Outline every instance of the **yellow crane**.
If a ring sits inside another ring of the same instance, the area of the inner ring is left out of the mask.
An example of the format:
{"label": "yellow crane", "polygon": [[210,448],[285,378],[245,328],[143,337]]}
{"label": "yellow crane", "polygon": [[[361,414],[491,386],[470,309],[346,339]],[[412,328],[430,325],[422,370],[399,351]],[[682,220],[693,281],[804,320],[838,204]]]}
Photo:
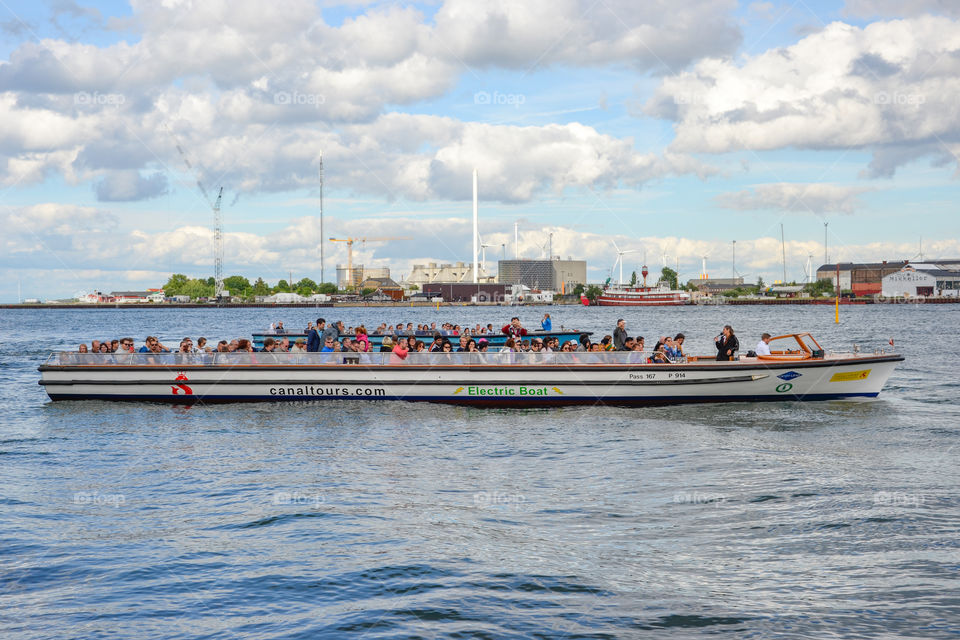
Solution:
{"label": "yellow crane", "polygon": [[328,238],[332,242],[343,242],[347,243],[348,255],[346,289],[355,289],[359,283],[354,282],[353,262],[352,255],[354,242],[358,241],[364,243],[368,241],[374,242],[404,240],[409,240],[409,237],[364,237],[360,238],[346,238],[342,239],[334,238]]}

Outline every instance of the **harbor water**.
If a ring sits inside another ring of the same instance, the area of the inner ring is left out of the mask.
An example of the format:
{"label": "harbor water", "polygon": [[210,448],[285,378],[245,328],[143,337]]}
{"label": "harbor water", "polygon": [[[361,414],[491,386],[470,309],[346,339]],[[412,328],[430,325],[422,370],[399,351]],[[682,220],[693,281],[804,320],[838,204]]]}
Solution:
{"label": "harbor water", "polygon": [[[442,308],[0,310],[0,638],[697,638],[955,638],[960,636],[960,444],[959,305],[879,305],[843,307],[839,326],[832,307],[539,308]],[[684,331],[688,353],[708,355],[723,324],[733,325],[746,351],[762,334],[810,330],[827,350],[896,350],[906,356],[878,400],[864,402],[740,403],[636,409],[592,407],[541,410],[484,410],[399,402],[252,404],[182,407],[85,401],[51,403],[38,383],[37,367],[50,352],[98,339],[155,335],[172,347],[183,337],[244,338],[278,320],[296,330],[319,315],[351,325],[408,322],[505,323],[515,314],[536,327],[547,310],[555,325],[611,334],[618,316],[651,346],[659,335]]]}

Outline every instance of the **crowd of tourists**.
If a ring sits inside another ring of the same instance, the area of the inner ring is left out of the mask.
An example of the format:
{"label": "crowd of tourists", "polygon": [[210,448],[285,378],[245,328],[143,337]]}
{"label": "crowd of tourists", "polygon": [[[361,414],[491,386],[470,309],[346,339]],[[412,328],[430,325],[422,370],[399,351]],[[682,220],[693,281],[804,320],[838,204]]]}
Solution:
{"label": "crowd of tourists", "polygon": [[[138,349],[132,338],[113,339],[78,345],[78,354],[106,354],[96,361],[118,363],[163,354],[173,354],[175,362],[214,361],[213,354],[248,353],[298,354],[313,353],[390,353],[392,358],[404,360],[410,353],[531,353],[634,352],[639,356],[631,361],[651,363],[681,362],[695,359],[684,352],[685,334],[659,336],[651,350],[647,351],[645,337],[628,335],[624,319],[618,320],[612,333],[593,343],[585,333],[561,343],[557,336],[541,335],[552,330],[552,320],[547,312],[541,320],[540,335],[531,334],[515,316],[498,330],[492,324],[463,327],[449,323],[436,324],[382,323],[371,334],[365,326],[345,327],[342,321],[330,322],[321,317],[306,327],[306,337],[289,337],[281,321],[271,325],[270,336],[264,338],[262,347],[257,350],[248,338],[221,340],[213,345],[205,338],[183,338],[175,349],[165,346],[156,336],[148,336]],[[718,360],[736,360],[739,343],[731,326],[727,324],[715,339]],[[764,333],[755,353],[768,355],[770,335]],[[493,347],[489,338],[493,335],[507,336],[503,342]],[[379,345],[374,345],[370,335],[379,336]]]}

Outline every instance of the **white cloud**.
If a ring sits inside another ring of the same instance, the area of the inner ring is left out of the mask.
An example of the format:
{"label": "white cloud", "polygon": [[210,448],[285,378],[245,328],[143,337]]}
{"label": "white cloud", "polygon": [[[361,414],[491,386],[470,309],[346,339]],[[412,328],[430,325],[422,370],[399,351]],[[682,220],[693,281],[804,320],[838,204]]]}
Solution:
{"label": "white cloud", "polygon": [[153,198],[167,193],[167,177],[162,173],[157,172],[146,177],[136,170],[114,171],[95,186],[98,201],[132,201]]}
{"label": "white cloud", "polygon": [[479,3],[468,0],[447,0],[437,12],[434,36],[439,43],[439,55],[447,51],[467,65],[496,66],[525,70],[556,64],[587,66],[614,62],[644,69],[674,72],[704,55],[729,55],[740,44],[741,34],[730,17],[737,4],[731,0],[651,0],[640,6],[629,0],[530,0],[523,2],[501,0]]}
{"label": "white cloud", "polygon": [[960,22],[927,16],[914,19],[872,23],[863,29],[837,22],[789,47],[771,50],[738,62],[725,59],[702,60],[689,71],[665,79],[646,107],[646,113],[675,121],[676,136],[671,148],[681,152],[725,152],[743,149],[766,150],[787,148],[816,149],[870,148],[876,155],[870,172],[874,175],[891,175],[899,163],[918,155],[933,154],[935,160],[954,163],[960,140],[960,55]]}
{"label": "white cloud", "polygon": [[863,187],[852,187],[820,183],[776,183],[758,185],[750,189],[721,194],[714,199],[722,207],[739,211],[756,210],[770,210],[821,214],[829,212],[852,213],[863,206],[858,196],[871,189]]}
{"label": "white cloud", "polygon": [[165,193],[167,181],[193,183],[175,147],[179,141],[205,183],[225,183],[235,192],[282,191],[315,186],[321,150],[327,157],[328,177],[357,192],[405,199],[464,198],[473,166],[483,167],[485,196],[505,202],[525,202],[541,192],[576,187],[607,188],[621,184],[635,187],[670,174],[691,173],[704,177],[716,171],[683,154],[638,153],[630,139],[618,139],[577,123],[530,127],[466,123],[448,118],[387,112],[450,92],[469,66],[628,65],[641,69],[680,68],[698,55],[731,53],[741,37],[728,15],[736,4],[730,0],[658,0],[641,12],[625,1],[594,4],[584,1],[472,4],[449,0],[429,22],[414,8],[374,7],[334,28],[326,23],[315,4],[306,0],[284,3],[284,11],[263,11],[262,3],[246,0],[154,2],[136,0],[132,18],[112,21],[115,28],[138,32],[139,40],[102,46],[53,39],[22,43],[0,67],[0,165],[3,185],[38,183],[58,173],[71,185],[90,181],[102,201],[145,199]]}
{"label": "white cloud", "polygon": [[898,16],[908,17],[929,13],[960,17],[960,6],[953,0],[847,0],[843,12],[849,15],[867,18]]}

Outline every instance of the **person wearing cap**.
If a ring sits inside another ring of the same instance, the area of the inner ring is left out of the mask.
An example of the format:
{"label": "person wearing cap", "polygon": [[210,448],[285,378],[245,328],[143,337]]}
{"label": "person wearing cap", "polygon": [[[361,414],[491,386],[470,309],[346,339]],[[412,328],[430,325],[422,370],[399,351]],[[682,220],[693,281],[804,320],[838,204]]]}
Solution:
{"label": "person wearing cap", "polygon": [[299,353],[303,353],[307,352],[306,344],[304,338],[297,338],[291,348],[291,352]]}

